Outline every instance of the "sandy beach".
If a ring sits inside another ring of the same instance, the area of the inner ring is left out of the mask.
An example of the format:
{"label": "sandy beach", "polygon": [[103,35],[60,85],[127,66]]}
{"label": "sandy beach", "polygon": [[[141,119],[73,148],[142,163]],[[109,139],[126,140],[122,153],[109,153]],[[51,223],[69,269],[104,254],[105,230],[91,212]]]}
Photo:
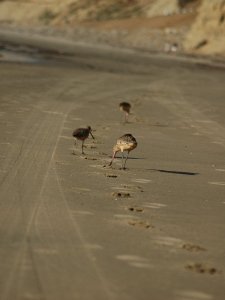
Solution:
{"label": "sandy beach", "polygon": [[[225,162],[224,157],[225,140],[224,67],[220,64],[195,59],[177,58],[124,48],[102,47],[42,38],[29,38],[23,35],[14,36],[1,31],[0,36],[1,45],[13,45],[13,52],[9,47],[1,49],[0,64],[0,130],[0,208],[0,298],[10,300],[20,299],[57,300],[137,300],[223,300],[225,292],[224,273]],[[112,168],[108,167],[116,139],[126,133],[132,133],[138,141],[138,147],[130,153],[126,170],[121,170],[121,155],[119,154]],[[88,125],[92,127],[95,140],[89,139],[85,142],[85,155],[81,155],[81,143],[73,156],[73,129]],[[132,104],[132,113],[127,124],[123,124],[119,104],[123,100]],[[27,47],[16,47],[19,43]]]}

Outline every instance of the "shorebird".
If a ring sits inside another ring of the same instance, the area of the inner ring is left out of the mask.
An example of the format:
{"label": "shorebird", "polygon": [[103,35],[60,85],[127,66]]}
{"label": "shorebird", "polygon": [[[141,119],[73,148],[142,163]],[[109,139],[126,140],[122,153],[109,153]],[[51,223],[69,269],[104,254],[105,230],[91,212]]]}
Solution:
{"label": "shorebird", "polygon": [[125,113],[125,123],[128,122],[128,117],[130,113],[131,105],[130,103],[126,102],[121,102],[119,105],[121,111]]}
{"label": "shorebird", "polygon": [[[122,136],[117,140],[115,147],[114,145],[113,150],[113,152],[112,159],[109,165],[110,166],[111,166],[115,157],[116,153],[120,151],[122,154],[122,169],[125,169],[126,162],[128,158],[128,156],[131,150],[135,149],[137,146],[137,142],[135,138],[130,134],[126,134]],[[124,158],[123,152],[126,151],[127,151],[127,155],[125,159],[125,161],[123,164]]]}
{"label": "shorebird", "polygon": [[[84,141],[88,138],[89,134],[91,135],[94,140],[94,136],[93,136],[91,131],[92,131],[91,127],[89,126],[86,128],[78,128],[73,131],[73,137],[75,138],[74,147],[75,147],[77,140],[81,140],[82,142],[82,154],[84,154],[83,148],[84,144]],[[75,154],[75,150],[74,148],[73,154]]]}

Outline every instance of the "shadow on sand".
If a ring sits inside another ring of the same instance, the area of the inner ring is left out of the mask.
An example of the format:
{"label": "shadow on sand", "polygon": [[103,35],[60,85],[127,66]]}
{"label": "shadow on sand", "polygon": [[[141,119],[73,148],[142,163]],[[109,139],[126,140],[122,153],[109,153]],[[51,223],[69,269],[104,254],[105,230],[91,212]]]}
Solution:
{"label": "shadow on sand", "polygon": [[173,170],[157,169],[147,169],[147,170],[159,172],[172,174],[181,175],[187,175],[192,176],[197,175],[200,173],[193,172],[179,171]]}
{"label": "shadow on sand", "polygon": [[[129,157],[128,155],[128,160],[142,160],[147,158],[144,157]],[[122,159],[122,156],[116,156],[115,159]],[[126,157],[126,155],[124,155],[124,160]],[[112,157],[110,156],[109,156],[110,158]]]}

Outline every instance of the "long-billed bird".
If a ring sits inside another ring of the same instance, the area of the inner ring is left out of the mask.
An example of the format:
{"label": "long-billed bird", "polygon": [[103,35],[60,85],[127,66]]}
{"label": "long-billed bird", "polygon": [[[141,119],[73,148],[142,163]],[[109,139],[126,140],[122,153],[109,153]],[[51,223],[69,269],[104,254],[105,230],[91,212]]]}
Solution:
{"label": "long-billed bird", "polygon": [[[125,169],[126,163],[127,160],[129,155],[130,151],[136,148],[137,146],[137,142],[135,138],[130,134],[126,134],[122,136],[117,140],[117,141],[115,146],[113,148],[113,152],[112,159],[109,165],[110,166],[111,166],[115,157],[116,153],[120,151],[122,153],[122,169]],[[127,155],[124,161],[124,156],[123,152],[126,151],[127,151]],[[123,160],[124,162],[123,164]]]}
{"label": "long-billed bird", "polygon": [[131,104],[127,102],[121,102],[119,105],[121,111],[124,112],[125,116],[124,122],[127,123],[128,121],[128,117],[130,113],[131,108]]}
{"label": "long-billed bird", "polygon": [[88,138],[89,134],[91,135],[94,140],[94,137],[92,133],[92,130],[90,126],[86,127],[88,128],[78,128],[73,131],[73,136],[75,139],[74,145],[74,149],[73,154],[75,154],[75,148],[77,140],[83,141],[82,142],[82,154],[84,154],[83,148],[84,144],[84,141]]}

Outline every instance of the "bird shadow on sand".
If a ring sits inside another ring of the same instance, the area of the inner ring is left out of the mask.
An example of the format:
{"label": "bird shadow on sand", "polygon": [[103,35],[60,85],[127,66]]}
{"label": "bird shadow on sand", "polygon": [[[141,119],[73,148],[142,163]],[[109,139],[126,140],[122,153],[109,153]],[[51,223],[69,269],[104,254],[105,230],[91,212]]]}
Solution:
{"label": "bird shadow on sand", "polygon": [[[140,160],[147,159],[145,157],[128,157],[128,160]],[[115,159],[122,159],[122,156],[116,156]],[[109,157],[110,157],[110,156],[109,155]]]}
{"label": "bird shadow on sand", "polygon": [[174,170],[157,169],[156,169],[147,169],[145,170],[158,172],[165,173],[166,173],[178,175],[187,175],[192,176],[199,175],[199,173],[195,172],[182,171]]}

